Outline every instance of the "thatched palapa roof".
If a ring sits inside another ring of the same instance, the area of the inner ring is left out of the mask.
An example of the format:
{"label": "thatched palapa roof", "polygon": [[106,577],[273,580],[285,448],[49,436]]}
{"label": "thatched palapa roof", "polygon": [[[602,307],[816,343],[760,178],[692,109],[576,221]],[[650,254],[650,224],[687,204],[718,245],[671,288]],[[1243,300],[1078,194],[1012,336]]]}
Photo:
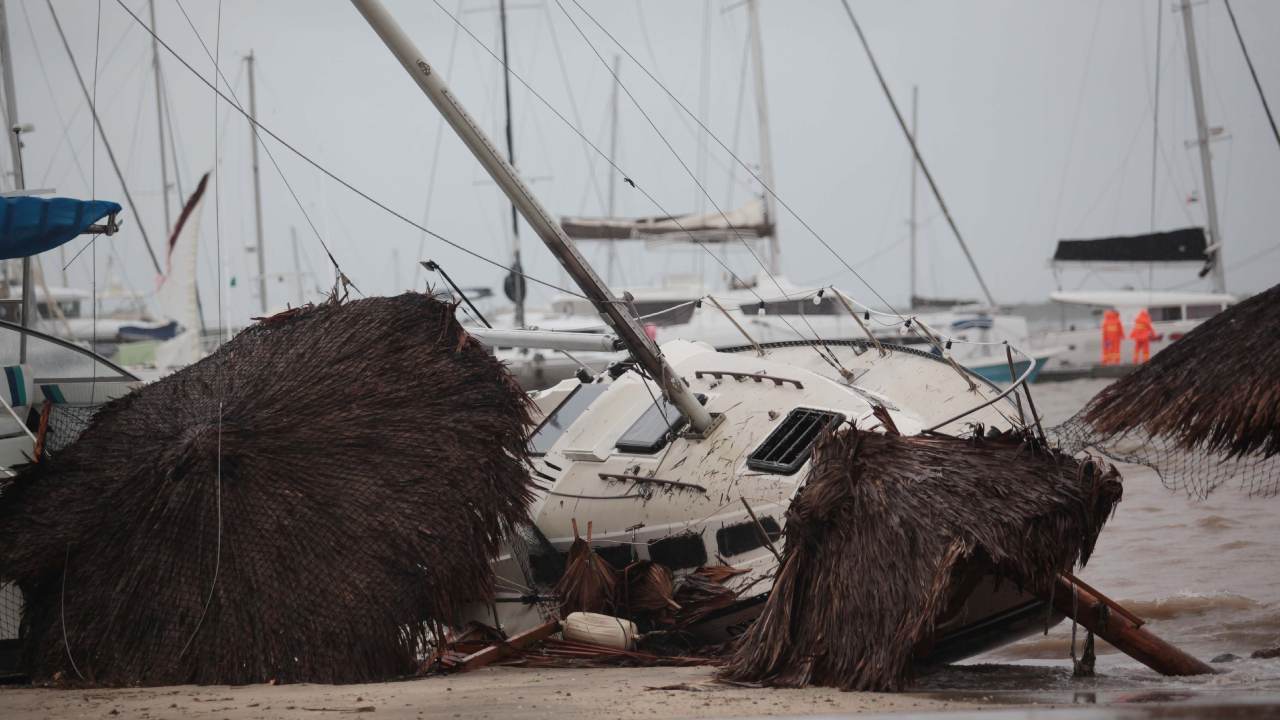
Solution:
{"label": "thatched palapa roof", "polygon": [[1097,436],[1117,436],[1137,429],[1151,436],[1170,439],[1182,449],[1236,457],[1252,454],[1268,457],[1280,454],[1280,284],[1212,317],[1156,355],[1149,362],[1099,393],[1080,415]]}
{"label": "thatched palapa roof", "polygon": [[463,331],[450,304],[412,293],[306,308],[263,321],[241,333],[205,360],[106,405],[75,444],[24,473],[0,500],[0,581],[16,581],[24,591],[23,657],[34,680],[61,677],[105,684],[251,683],[269,681],[355,682],[412,673],[428,620],[449,621],[463,603],[491,593],[490,567],[503,526],[525,518],[530,486],[524,465],[529,403],[502,365]]}
{"label": "thatched palapa roof", "polygon": [[1028,589],[1045,589],[1058,572],[1088,559],[1101,526],[1122,493],[1117,475],[1109,466],[1036,449],[1013,438],[963,440],[936,436],[903,437],[847,429],[825,436],[817,446],[807,482],[788,510],[783,561],[763,612],[742,639],[724,673],[731,679],[792,687],[816,684],[851,690],[899,690],[909,682],[913,653],[932,642],[935,624],[981,573],[994,572]]}

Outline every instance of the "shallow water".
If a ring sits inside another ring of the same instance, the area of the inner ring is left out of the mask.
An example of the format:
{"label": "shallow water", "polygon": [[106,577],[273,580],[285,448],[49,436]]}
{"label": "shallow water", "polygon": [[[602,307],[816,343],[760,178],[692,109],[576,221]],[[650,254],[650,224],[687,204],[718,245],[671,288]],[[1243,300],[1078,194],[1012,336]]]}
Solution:
{"label": "shallow water", "polygon": [[[1154,472],[1138,466],[1119,466],[1124,479],[1124,499],[1102,533],[1090,563],[1077,575],[1147,620],[1147,629],[1205,661],[1229,652],[1243,659],[1215,664],[1219,675],[1187,678],[1164,678],[1099,641],[1096,679],[1074,680],[1070,677],[1071,622],[1065,620],[1046,635],[1033,637],[922,679],[920,690],[1013,693],[1027,690],[1062,694],[1061,701],[1072,702],[1076,693],[1124,694],[1128,692],[1153,693],[1155,697],[1189,691],[1197,694],[1280,693],[1280,659],[1249,659],[1252,651],[1280,646],[1280,498],[1254,499],[1228,485],[1201,501],[1165,489]],[[1110,381],[1081,380],[1032,386],[1033,398],[1050,426],[1068,418]],[[1077,637],[1082,646],[1085,631],[1080,628]]]}

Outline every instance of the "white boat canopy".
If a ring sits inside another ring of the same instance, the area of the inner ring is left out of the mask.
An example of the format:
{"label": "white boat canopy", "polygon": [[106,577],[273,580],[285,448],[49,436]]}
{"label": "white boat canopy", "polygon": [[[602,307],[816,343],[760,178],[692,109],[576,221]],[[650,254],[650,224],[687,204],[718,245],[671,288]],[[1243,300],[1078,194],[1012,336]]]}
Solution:
{"label": "white boat canopy", "polygon": [[757,198],[736,209],[720,213],[697,214],[632,218],[607,218],[563,217],[560,222],[568,237],[579,240],[688,240],[690,235],[698,242],[715,243],[767,237],[773,233],[773,227],[766,214],[764,203]]}
{"label": "white boat canopy", "polygon": [[1055,302],[1067,304],[1114,308],[1142,308],[1193,305],[1230,305],[1237,302],[1237,297],[1226,294],[1145,290],[1101,290],[1097,291],[1056,291],[1050,293],[1050,299]]}

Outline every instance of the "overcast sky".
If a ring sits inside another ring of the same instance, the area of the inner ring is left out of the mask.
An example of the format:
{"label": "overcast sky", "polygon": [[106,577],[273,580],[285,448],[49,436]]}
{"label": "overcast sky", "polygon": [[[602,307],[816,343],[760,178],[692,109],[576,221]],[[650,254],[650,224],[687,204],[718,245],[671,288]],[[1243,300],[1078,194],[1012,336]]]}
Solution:
{"label": "overcast sky", "polygon": [[[998,301],[1042,300],[1058,283],[1047,264],[1055,239],[1144,232],[1152,229],[1152,129],[1156,71],[1160,74],[1154,226],[1169,229],[1205,222],[1199,169],[1181,16],[1168,0],[858,1],[852,3],[903,111],[919,86],[919,146]],[[339,0],[222,1],[208,0],[181,0],[238,96],[247,104],[244,55],[256,54],[259,120],[309,157],[389,207],[478,253],[506,263],[510,250],[509,208],[453,134],[439,134],[440,117],[349,3]],[[797,214],[894,304],[907,299],[909,151],[838,0],[760,0],[776,191]],[[1280,157],[1221,0],[1194,7],[1210,124],[1225,130],[1212,145],[1230,291],[1257,292],[1280,279],[1280,184]],[[753,167],[760,159],[755,104],[746,57],[746,7],[732,0],[578,1],[728,146]],[[132,288],[149,293],[156,281],[138,231],[143,223],[159,253],[164,241],[150,37],[111,0],[80,0],[54,2],[86,81],[92,84],[97,35],[97,102],[107,133],[143,217],[126,213],[126,230],[108,240]],[[217,199],[202,215],[201,280],[206,318],[215,323],[219,245],[224,287],[224,321],[234,325],[257,313],[248,125],[163,48],[161,61],[177,139],[179,179],[185,193],[217,162]],[[94,153],[87,107],[44,0],[6,0],[22,121],[36,124],[23,153],[29,187],[55,187],[63,195],[124,200],[100,141]],[[424,285],[416,260],[434,258],[462,285],[499,287],[503,272],[428,237],[320,174],[273,140],[266,143],[344,271],[366,295]],[[617,163],[668,212],[729,210],[759,191],[716,141],[707,139],[631,60],[623,58],[622,79],[641,107],[621,97]],[[610,75],[569,17],[607,61],[620,51],[571,0],[510,0],[511,67],[604,152],[609,148]],[[501,67],[449,17],[452,12],[489,48],[499,43],[496,0],[387,1],[388,7],[480,122],[500,141],[503,119]],[[553,214],[603,214],[609,179],[606,164],[559,118],[516,81],[512,86],[517,165]],[[261,161],[268,266],[272,307],[294,300],[291,228],[295,228],[308,289],[332,284],[330,265],[306,220],[265,153]],[[975,297],[978,288],[934,202],[920,182],[920,293]],[[779,216],[783,273],[796,283],[833,283],[862,298],[874,298],[794,216]],[[1233,4],[1268,98],[1280,105],[1280,2],[1238,0]],[[619,283],[648,285],[671,273],[700,273],[714,283],[716,264],[698,248],[666,250],[635,245],[624,250]],[[175,0],[155,0],[159,35],[206,78],[215,70]],[[1208,289],[1189,268],[1150,276],[1065,274],[1065,287],[1180,286]],[[555,283],[568,282],[528,227],[521,228],[527,272]],[[663,212],[635,189],[617,184],[617,211],[635,216]],[[68,269],[70,284],[89,289],[92,263],[87,252]],[[757,272],[752,256],[737,249],[726,259],[741,275]],[[51,281],[59,278],[58,252],[43,261]],[[113,253],[98,245],[99,283]],[[1157,15],[1162,14],[1162,54],[1156,63]],[[584,251],[603,268],[603,250],[587,246]],[[145,20],[147,0],[126,0]],[[707,201],[681,161],[708,190]]]}

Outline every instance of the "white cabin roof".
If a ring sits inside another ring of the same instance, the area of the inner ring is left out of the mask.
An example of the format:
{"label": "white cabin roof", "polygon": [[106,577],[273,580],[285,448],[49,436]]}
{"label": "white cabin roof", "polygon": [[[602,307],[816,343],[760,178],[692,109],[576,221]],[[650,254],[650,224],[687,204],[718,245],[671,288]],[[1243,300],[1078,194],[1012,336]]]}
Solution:
{"label": "white cabin roof", "polygon": [[1146,308],[1164,306],[1171,306],[1221,304],[1233,304],[1238,301],[1236,297],[1228,294],[1146,290],[1102,290],[1100,291],[1056,291],[1050,293],[1050,299],[1058,303],[1114,308]]}

